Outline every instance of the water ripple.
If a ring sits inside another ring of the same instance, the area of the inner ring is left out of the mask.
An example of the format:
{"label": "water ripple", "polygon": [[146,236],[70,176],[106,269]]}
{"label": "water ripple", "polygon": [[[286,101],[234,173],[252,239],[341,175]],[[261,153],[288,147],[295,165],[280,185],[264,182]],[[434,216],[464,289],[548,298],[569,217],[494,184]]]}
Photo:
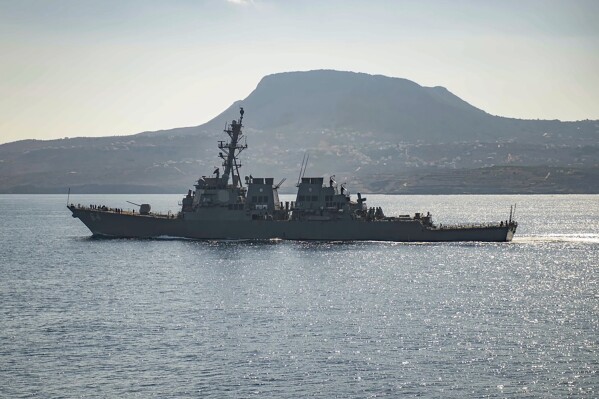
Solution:
{"label": "water ripple", "polygon": [[[368,196],[386,209],[402,206],[407,212],[433,210],[448,223],[463,220],[502,220],[502,204],[517,201],[521,216],[518,234],[512,243],[444,243],[440,244],[288,242],[284,241],[242,242],[171,240],[90,239],[89,232],[65,210],[62,196],[0,196],[0,210],[4,223],[0,229],[0,380],[0,397],[328,397],[350,398],[411,396],[432,397],[597,397],[599,311],[597,273],[599,258],[597,196]],[[152,202],[158,210],[177,197],[155,195]],[[104,202],[125,202],[126,196],[105,197]]]}

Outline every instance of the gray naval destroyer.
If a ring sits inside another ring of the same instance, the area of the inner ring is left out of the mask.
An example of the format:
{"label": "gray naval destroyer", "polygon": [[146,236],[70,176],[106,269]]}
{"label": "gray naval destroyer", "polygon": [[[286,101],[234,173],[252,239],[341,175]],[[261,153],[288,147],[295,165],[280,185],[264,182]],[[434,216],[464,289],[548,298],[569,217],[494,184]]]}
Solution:
{"label": "gray naval destroyer", "polygon": [[231,122],[224,131],[228,136],[228,141],[219,141],[218,146],[223,169],[222,176],[218,168],[210,177],[202,176],[182,200],[181,210],[176,214],[166,214],[153,213],[149,204],[141,204],[138,212],[98,206],[67,205],[75,218],[79,218],[95,236],[134,238],[178,237],[204,240],[237,239],[267,240],[271,239],[348,241],[365,240],[407,242],[439,242],[472,241],[498,242],[511,241],[518,225],[512,218],[512,210],[508,220],[489,224],[465,224],[449,226],[435,224],[430,213],[416,213],[412,215],[386,216],[381,208],[369,208],[359,192],[355,201],[350,198],[343,185],[339,187],[332,178],[325,184],[323,177],[304,177],[301,168],[295,201],[280,202],[278,190],[281,184],[274,184],[274,178],[245,177],[243,185],[240,173],[239,155],[248,145],[242,143],[242,124],[244,112],[241,107],[239,119]]}

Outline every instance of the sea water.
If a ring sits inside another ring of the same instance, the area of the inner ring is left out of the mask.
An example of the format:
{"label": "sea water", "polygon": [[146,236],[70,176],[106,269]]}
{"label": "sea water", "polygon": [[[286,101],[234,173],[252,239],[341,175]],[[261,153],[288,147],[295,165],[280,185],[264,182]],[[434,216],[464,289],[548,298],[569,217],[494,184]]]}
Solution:
{"label": "sea water", "polygon": [[[368,195],[369,206],[382,206],[388,215],[430,211],[437,223],[497,221],[508,219],[510,204],[517,203],[518,230],[512,243],[478,243],[286,242],[96,239],[66,208],[66,196],[42,195],[2,195],[0,199],[0,397],[114,397],[291,398],[442,397],[446,398],[485,397],[551,398],[599,396],[598,354],[599,330],[599,195],[477,196],[400,196]],[[132,208],[126,201],[150,203],[156,211],[177,211],[178,195],[71,195],[70,202]]]}

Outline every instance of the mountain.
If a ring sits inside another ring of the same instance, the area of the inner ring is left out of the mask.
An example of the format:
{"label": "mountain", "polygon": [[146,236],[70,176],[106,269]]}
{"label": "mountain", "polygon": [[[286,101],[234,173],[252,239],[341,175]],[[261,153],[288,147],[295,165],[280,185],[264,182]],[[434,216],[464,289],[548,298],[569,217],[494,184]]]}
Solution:
{"label": "mountain", "polygon": [[[0,192],[64,192],[68,186],[79,192],[184,192],[202,173],[209,174],[219,163],[216,140],[223,139],[222,132],[225,122],[237,117],[241,105],[246,111],[244,122],[249,149],[241,155],[245,173],[255,175],[274,175],[294,180],[305,150],[311,155],[307,174],[317,175],[332,173],[365,191],[410,192],[510,192],[510,180],[519,179],[512,192],[589,192],[599,164],[599,121],[564,122],[513,119],[491,115],[469,104],[442,87],[424,87],[408,80],[360,73],[321,70],[305,72],[288,72],[266,76],[246,99],[236,102],[215,118],[201,126],[142,133],[130,136],[93,138],[77,138],[45,141],[27,140],[0,145]],[[427,184],[424,179],[430,182],[441,181],[452,184]],[[524,168],[521,173],[515,173],[513,168]],[[565,178],[557,179],[562,169]],[[493,167],[494,173],[482,173]]]}
{"label": "mountain", "polygon": [[[345,130],[374,133],[406,140],[428,139],[437,140],[447,135],[460,135],[459,139],[476,137],[480,133],[473,129],[464,130],[460,126],[464,117],[473,124],[480,124],[488,116],[484,112],[468,104],[441,87],[426,88],[408,80],[348,72],[326,71],[314,71],[303,73],[284,73],[265,77],[243,103],[247,108],[252,110],[256,129],[269,132],[274,131],[305,132],[327,130]],[[218,118],[234,114],[238,104],[234,104]],[[431,120],[429,115],[435,115],[437,120]],[[446,125],[446,129],[440,129],[440,124]]]}
{"label": "mountain", "polygon": [[[325,70],[281,73],[264,77],[253,92],[246,99],[234,103],[228,109],[200,128],[219,131],[223,127],[223,121],[235,118],[241,105],[251,111],[251,129],[266,132],[301,133],[328,130],[373,133],[380,137],[401,141],[447,142],[480,140],[484,141],[513,138],[517,137],[520,141],[535,140],[548,131],[570,138],[582,139],[597,138],[597,129],[594,123],[526,120],[493,116],[469,104],[442,87],[424,87],[405,79],[360,73]],[[180,129],[180,133],[198,133],[198,128]]]}

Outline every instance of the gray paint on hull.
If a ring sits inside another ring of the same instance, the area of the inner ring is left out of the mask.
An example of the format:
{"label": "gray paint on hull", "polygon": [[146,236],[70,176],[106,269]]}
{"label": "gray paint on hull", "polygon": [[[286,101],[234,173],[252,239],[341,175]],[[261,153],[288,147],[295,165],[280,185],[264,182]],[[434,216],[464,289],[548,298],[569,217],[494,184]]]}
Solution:
{"label": "gray paint on hull", "polygon": [[165,236],[206,240],[219,239],[253,239],[257,240],[276,239],[301,240],[343,241],[362,240],[408,242],[432,242],[475,241],[498,242],[511,241],[516,228],[515,226],[467,226],[451,228],[427,228],[416,220],[374,221],[345,220],[327,221],[314,221],[238,220],[234,221],[218,220],[187,220],[183,218],[169,218],[158,216],[124,214],[71,207],[73,217],[79,218],[90,230],[95,235],[136,238],[152,238]]}

